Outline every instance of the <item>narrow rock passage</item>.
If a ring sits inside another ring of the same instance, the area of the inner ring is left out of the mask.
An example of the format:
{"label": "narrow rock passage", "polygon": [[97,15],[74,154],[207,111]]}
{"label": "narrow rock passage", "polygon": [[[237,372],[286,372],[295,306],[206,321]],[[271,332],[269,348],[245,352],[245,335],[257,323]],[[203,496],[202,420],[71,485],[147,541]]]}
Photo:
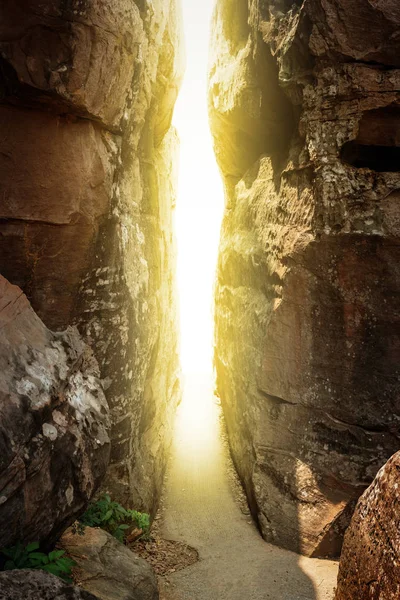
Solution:
{"label": "narrow rock passage", "polygon": [[173,449],[167,473],[161,531],[164,538],[183,542],[197,549],[200,558],[199,562],[170,576],[164,583],[161,595],[162,600],[310,600],[331,600],[336,582],[337,566],[335,562],[304,558],[265,543],[260,536],[247,511],[242,510],[239,495],[235,488],[232,474],[233,469],[225,439],[219,404],[213,394],[212,378],[205,375],[193,375],[185,378],[184,399],[178,411]]}

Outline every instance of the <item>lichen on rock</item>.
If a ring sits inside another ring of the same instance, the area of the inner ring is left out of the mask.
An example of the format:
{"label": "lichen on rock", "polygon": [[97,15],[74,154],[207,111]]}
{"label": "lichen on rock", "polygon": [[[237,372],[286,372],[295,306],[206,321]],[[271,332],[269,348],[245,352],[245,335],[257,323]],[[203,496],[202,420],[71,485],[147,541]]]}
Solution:
{"label": "lichen on rock", "polygon": [[53,543],[64,529],[76,519],[98,488],[106,472],[110,455],[110,425],[109,410],[100,381],[98,366],[89,348],[84,343],[75,329],[69,328],[65,333],[53,333],[48,330],[32,309],[26,297],[21,290],[0,276],[0,546],[4,548],[19,542],[41,541],[49,544]]}

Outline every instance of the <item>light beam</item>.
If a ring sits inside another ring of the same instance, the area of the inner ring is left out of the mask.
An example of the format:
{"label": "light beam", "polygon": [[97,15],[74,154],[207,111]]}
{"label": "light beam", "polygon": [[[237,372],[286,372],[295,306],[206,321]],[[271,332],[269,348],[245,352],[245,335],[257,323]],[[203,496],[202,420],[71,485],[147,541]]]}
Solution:
{"label": "light beam", "polygon": [[221,223],[224,203],[221,178],[215,161],[207,111],[207,71],[210,25],[214,0],[182,0],[186,43],[187,65],[185,78],[175,110],[174,120],[181,142],[178,196],[176,214],[176,229],[178,244],[178,290],[180,302],[181,336],[181,362],[184,373],[195,372],[212,373],[213,320],[212,313],[213,291]]}

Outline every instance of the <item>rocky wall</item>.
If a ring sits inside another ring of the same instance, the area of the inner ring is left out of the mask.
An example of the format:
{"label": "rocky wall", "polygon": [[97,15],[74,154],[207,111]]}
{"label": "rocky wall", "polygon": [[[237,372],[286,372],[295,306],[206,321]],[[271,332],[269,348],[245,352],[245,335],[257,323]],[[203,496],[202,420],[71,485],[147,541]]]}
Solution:
{"label": "rocky wall", "polygon": [[182,72],[180,17],[175,0],[9,0],[0,5],[0,272],[25,292],[37,313],[49,328],[59,331],[76,324],[98,359],[112,417],[112,440],[111,463],[105,485],[121,502],[153,512],[159,493],[171,428],[170,424],[179,395],[175,290],[174,286],[175,254],[172,221],[175,192],[176,135],[170,124]]}
{"label": "rocky wall", "polygon": [[210,117],[216,153],[225,183],[226,201],[216,291],[215,361],[218,389],[224,409],[233,458],[248,495],[250,505],[266,540],[311,556],[337,556],[355,503],[382,465],[399,448],[400,282],[400,37],[400,11],[396,1],[332,0],[218,0],[214,16],[210,74]]}

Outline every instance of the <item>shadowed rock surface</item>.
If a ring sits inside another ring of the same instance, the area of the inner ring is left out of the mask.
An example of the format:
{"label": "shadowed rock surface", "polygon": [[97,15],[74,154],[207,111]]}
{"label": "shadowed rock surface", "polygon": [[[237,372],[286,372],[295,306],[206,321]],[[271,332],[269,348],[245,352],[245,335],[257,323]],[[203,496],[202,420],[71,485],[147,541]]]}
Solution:
{"label": "shadowed rock surface", "polygon": [[110,428],[109,411],[99,379],[98,366],[90,350],[82,341],[77,331],[71,328],[65,333],[54,334],[48,330],[32,309],[26,297],[18,287],[12,285],[0,276],[0,546],[5,547],[19,542],[42,541],[53,542],[84,508],[102,481],[108,465],[110,450],[109,432]]}
{"label": "shadowed rock surface", "polygon": [[400,597],[400,512],[399,508],[400,492],[400,454],[398,451],[379,472],[373,483],[364,494],[359,501],[350,525],[346,533],[342,551],[336,596],[334,600],[394,600]]}
{"label": "shadowed rock surface", "polygon": [[17,571],[0,572],[0,600],[98,600],[95,596],[85,591],[73,586],[67,584],[57,577],[43,571],[33,570],[15,570]]}
{"label": "shadowed rock surface", "polygon": [[76,587],[69,585],[54,575],[40,571],[34,571],[27,569],[20,571],[7,571],[0,574],[0,600],[39,600],[79,600],[99,600],[95,596]]}
{"label": "shadowed rock surface", "polygon": [[396,2],[365,2],[361,0],[292,1],[218,0],[214,20],[210,75],[210,114],[217,156],[226,184],[227,203],[223,227],[216,294],[216,364],[219,393],[223,404],[233,457],[255,515],[266,540],[312,556],[338,556],[344,532],[359,497],[382,465],[399,448],[400,280],[400,217],[399,198],[400,180],[399,9]]}
{"label": "shadowed rock surface", "polygon": [[75,534],[70,529],[65,532],[60,541],[60,545],[77,564],[73,571],[74,580],[80,587],[94,594],[101,600],[158,600],[159,596],[156,578],[149,564],[137,556],[108,533],[100,529],[86,527],[83,535]]}
{"label": "shadowed rock surface", "polygon": [[172,212],[175,196],[175,174],[176,134],[169,126],[181,76],[180,17],[174,1],[90,0],[5,0],[0,7],[0,227],[0,272],[27,294],[35,311],[52,330],[61,330],[76,324],[98,359],[112,416],[112,447],[111,464],[105,486],[121,503],[154,512],[160,488],[171,428],[170,423],[179,396],[175,288],[175,250],[172,226]]}

